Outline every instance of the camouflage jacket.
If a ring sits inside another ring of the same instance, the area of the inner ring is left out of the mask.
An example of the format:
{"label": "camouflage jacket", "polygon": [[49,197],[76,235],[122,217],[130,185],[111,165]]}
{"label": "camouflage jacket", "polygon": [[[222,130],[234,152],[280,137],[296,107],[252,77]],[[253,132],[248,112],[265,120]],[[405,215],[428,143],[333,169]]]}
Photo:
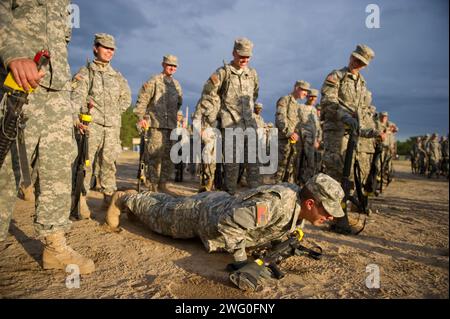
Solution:
{"label": "camouflage jacket", "polygon": [[74,77],[72,81],[72,90],[71,99],[76,109],[83,113],[87,113],[90,102],[93,108],[90,111],[93,118],[93,122],[108,127],[121,127],[121,116],[131,104],[131,92],[127,80],[117,71],[112,68],[110,64],[102,65],[95,62],[91,62],[86,66],[82,67]]}
{"label": "camouflage jacket", "polygon": [[278,129],[279,139],[285,139],[289,138],[291,134],[295,133],[300,134],[300,128],[299,124],[300,120],[299,113],[300,105],[297,101],[291,93],[291,95],[285,96],[279,99],[277,103],[277,109],[275,121],[275,125]]}
{"label": "camouflage jacket", "polygon": [[259,79],[255,69],[247,67],[241,70],[237,70],[231,63],[220,68],[209,78],[204,86],[200,100],[197,104],[207,108],[213,103],[214,109],[219,108],[218,116],[220,117],[222,128],[227,128],[240,127],[244,129],[248,127],[256,128],[256,124],[252,116],[254,108],[254,104],[258,97],[259,91]]}
{"label": "camouflage jacket", "polygon": [[183,102],[182,95],[183,97],[182,89],[179,83],[176,79],[168,77],[161,73],[150,78],[142,87],[139,92],[136,105],[134,112],[138,117],[139,119],[143,119],[146,114],[149,118],[149,128],[155,128],[174,129],[177,125],[177,113],[181,107]]}
{"label": "camouflage jacket", "polygon": [[441,146],[438,140],[431,140],[428,144],[427,152],[430,159],[436,162],[440,161],[441,159],[442,152],[441,151]]}
{"label": "camouflage jacket", "polygon": [[256,123],[257,128],[265,128],[265,123],[264,119],[261,115],[254,113],[253,112],[253,116]]}
{"label": "camouflage jacket", "polygon": [[346,66],[344,68],[334,71],[328,75],[322,87],[322,98],[320,104],[322,107],[322,115],[324,120],[323,131],[344,131],[345,129],[342,121],[342,117],[347,114],[354,116],[356,116],[366,94],[366,83],[364,78],[361,74],[357,75],[351,74]]}
{"label": "camouflage jacket", "polygon": [[71,37],[71,27],[69,23],[69,0],[40,1],[34,0],[0,0],[0,60],[2,60],[6,69],[12,60],[20,58],[26,58],[33,59],[37,52],[44,49],[48,50],[51,56],[51,64],[45,68],[46,74],[39,84],[43,86],[56,90],[69,89],[70,83],[70,69],[67,60],[68,55],[67,50],[67,45]]}
{"label": "camouflage jacket", "polygon": [[314,106],[302,104],[299,109],[300,126],[301,134],[302,132],[302,137],[304,141],[310,144],[314,144],[314,143],[318,138],[318,121],[317,112]]}
{"label": "camouflage jacket", "polygon": [[192,117],[194,121],[200,121],[203,128],[209,127],[216,128],[218,124],[218,116],[220,109],[220,100],[217,96],[215,97],[204,95],[199,101],[194,112]]}
{"label": "camouflage jacket", "polygon": [[295,229],[300,211],[299,201],[297,196],[299,188],[294,185],[285,183],[278,185],[268,185],[247,191],[221,201],[211,200],[206,200],[201,203],[201,209],[212,227],[208,228],[198,227],[198,234],[209,252],[220,250],[225,250],[236,255],[241,255],[245,253],[245,248],[258,246],[282,237]]}
{"label": "camouflage jacket", "polygon": [[[371,130],[379,132],[376,127],[376,124],[374,115],[369,107],[365,107],[360,110],[359,115],[360,123],[361,127],[367,130]],[[373,137],[360,137],[358,140],[358,152],[365,153],[375,153],[375,146],[376,142]]]}

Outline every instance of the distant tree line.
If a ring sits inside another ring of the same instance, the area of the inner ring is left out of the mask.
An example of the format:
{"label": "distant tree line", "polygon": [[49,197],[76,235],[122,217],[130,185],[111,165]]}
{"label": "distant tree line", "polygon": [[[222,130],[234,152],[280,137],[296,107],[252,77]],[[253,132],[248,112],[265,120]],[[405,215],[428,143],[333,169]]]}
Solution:
{"label": "distant tree line", "polygon": [[411,137],[407,140],[403,142],[398,141],[397,144],[397,154],[400,155],[410,155],[410,151],[412,150],[413,146],[414,145],[417,138],[418,137]]}
{"label": "distant tree line", "polygon": [[136,125],[138,118],[133,112],[133,108],[132,106],[127,109],[127,111],[122,114],[122,125],[120,134],[120,138],[122,143],[122,147],[126,147],[131,148],[132,146],[132,139],[135,138],[139,137],[139,133],[138,133]]}

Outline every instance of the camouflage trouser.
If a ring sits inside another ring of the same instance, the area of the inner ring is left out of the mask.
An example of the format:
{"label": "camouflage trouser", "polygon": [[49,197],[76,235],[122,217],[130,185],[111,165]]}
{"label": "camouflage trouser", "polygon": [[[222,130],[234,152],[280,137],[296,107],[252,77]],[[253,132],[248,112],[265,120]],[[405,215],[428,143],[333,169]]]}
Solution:
{"label": "camouflage trouser", "polygon": [[168,181],[172,176],[174,165],[170,158],[170,151],[174,142],[170,140],[171,129],[164,129],[150,128],[148,132],[149,140],[145,154],[145,161],[148,167],[148,174],[147,179],[153,184],[157,185]]}
{"label": "camouflage trouser", "polygon": [[[283,176],[287,170],[288,178],[287,182],[294,183],[296,182],[296,178],[297,174],[299,155],[301,150],[300,147],[300,143],[292,144],[289,139],[278,139],[278,169],[275,178],[276,183],[280,183],[283,182]],[[288,167],[288,158],[291,151],[292,147],[294,147],[294,152],[291,157],[290,162]]]}
{"label": "camouflage trouser", "polygon": [[7,156],[0,171],[0,241],[5,240],[7,236],[10,223],[16,200],[17,188],[16,189],[15,177],[10,152]]}
{"label": "camouflage trouser", "polygon": [[[192,238],[197,237],[199,229],[203,231],[218,224],[208,218],[200,218],[206,216],[201,214],[201,203],[204,199],[213,197],[218,199],[216,203],[220,203],[220,199],[225,198],[230,198],[230,195],[224,192],[205,192],[189,197],[178,197],[176,198],[166,194],[150,192],[145,192],[126,196],[125,205],[135,216],[151,230],[162,235],[170,236],[174,238]],[[218,211],[216,216],[219,216]]]}
{"label": "camouflage trouser", "polygon": [[96,176],[98,176],[105,194],[112,194],[117,190],[116,179],[116,161],[121,152],[120,131],[117,127],[104,127],[93,122],[89,127],[89,154],[90,166],[86,168],[86,177],[84,183],[87,192],[90,188],[90,182],[94,164],[96,171]]}
{"label": "camouflage trouser", "polygon": [[204,179],[208,180],[213,182],[215,174],[216,168],[217,151],[216,148],[216,134],[211,133],[204,137],[203,140],[204,146],[202,152],[202,174],[204,174],[203,179],[202,177],[203,186],[205,186],[207,182],[203,180]]}
{"label": "camouflage trouser", "polygon": [[361,179],[362,185],[364,185],[369,175],[371,166],[372,160],[374,154],[372,153],[368,153],[362,152],[357,154],[361,172]]}
{"label": "camouflage trouser", "polygon": [[[335,179],[336,181],[340,182],[342,181],[345,158],[346,148],[347,150],[348,136],[343,136],[343,132],[329,131],[324,131],[323,134],[324,149],[323,160],[323,165],[325,169],[325,173]],[[353,179],[352,174],[350,174],[351,181]]]}
{"label": "camouflage trouser", "polygon": [[429,170],[428,177],[430,177],[431,178],[435,173],[439,178],[439,165],[440,159],[436,159],[432,157],[430,157],[429,162]]}
{"label": "camouflage trouser", "polygon": [[[38,89],[29,96],[29,104],[24,107],[24,113],[28,119],[25,135],[29,163],[35,163],[33,168],[38,176],[35,183],[36,205],[36,212],[34,220],[34,226],[39,236],[45,236],[60,230],[67,230],[71,223],[69,219],[71,200],[71,167],[76,155],[76,147],[73,130],[69,92],[46,92],[42,89]],[[14,175],[11,169],[2,168],[0,175],[0,199],[1,231],[0,238],[5,238],[13,208],[15,190]],[[12,166],[10,160],[5,168]]]}
{"label": "camouflage trouser", "polygon": [[[224,139],[223,143],[224,147],[224,157],[226,162],[226,154],[233,153],[234,163],[224,163],[224,180],[225,190],[231,194],[235,193],[239,176],[240,163],[236,163],[236,151],[237,147],[236,143],[233,143],[233,147],[229,149],[226,149],[225,140],[225,132],[223,132],[222,135]],[[244,157],[243,163],[246,164],[248,180],[247,180],[249,188],[254,188],[260,186],[261,182],[261,178],[259,170],[258,158],[256,154],[256,163],[249,163],[248,158],[249,149],[247,136],[245,136],[244,145],[244,150],[243,154],[238,154]]]}

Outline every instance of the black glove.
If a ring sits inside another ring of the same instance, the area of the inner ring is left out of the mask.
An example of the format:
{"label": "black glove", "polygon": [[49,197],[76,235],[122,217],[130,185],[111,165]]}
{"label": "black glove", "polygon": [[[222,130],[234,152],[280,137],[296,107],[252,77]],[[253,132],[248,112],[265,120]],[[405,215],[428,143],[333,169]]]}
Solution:
{"label": "black glove", "polygon": [[231,263],[226,266],[226,270],[230,272],[236,271],[240,269],[249,263],[247,262],[249,261],[240,261],[232,263]]}
{"label": "black glove", "polygon": [[352,116],[348,114],[348,116],[346,113],[346,115],[342,117],[342,122],[348,126],[352,131],[353,132],[357,132],[359,128],[359,124],[357,120],[358,119],[353,118]]}
{"label": "black glove", "polygon": [[238,270],[231,273],[229,277],[232,282],[238,287],[243,290],[248,291],[259,291],[263,288],[261,280],[263,278],[271,277],[271,272],[264,265],[260,265],[255,262],[251,261],[252,262],[246,262],[246,264]]}

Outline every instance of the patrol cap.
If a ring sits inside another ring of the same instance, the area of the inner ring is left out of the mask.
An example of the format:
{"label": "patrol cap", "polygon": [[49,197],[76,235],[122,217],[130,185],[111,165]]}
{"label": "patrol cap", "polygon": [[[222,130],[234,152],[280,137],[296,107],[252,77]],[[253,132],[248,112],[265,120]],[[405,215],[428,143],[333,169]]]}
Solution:
{"label": "patrol cap", "polygon": [[254,108],[263,109],[263,104],[261,103],[255,103],[255,104]]}
{"label": "patrol cap", "polygon": [[178,58],[176,56],[172,55],[165,55],[163,58],[163,63],[170,65],[178,66]]}
{"label": "patrol cap", "polygon": [[235,51],[241,56],[251,57],[252,56],[253,44],[249,39],[245,38],[239,38],[235,40],[234,47],[234,51]]}
{"label": "patrol cap", "polygon": [[310,91],[310,87],[311,87],[310,83],[307,83],[309,82],[302,80],[300,80],[296,82],[295,87],[296,88],[300,88],[306,91]]}
{"label": "patrol cap", "polygon": [[319,93],[319,91],[315,89],[311,89],[308,95],[308,96],[313,97],[318,97]]}
{"label": "patrol cap", "polygon": [[374,52],[371,48],[366,45],[362,44],[358,44],[355,50],[356,51],[353,51],[352,55],[365,64],[368,65],[373,58],[375,57],[375,53]]}
{"label": "patrol cap", "polygon": [[182,111],[178,111],[177,114],[177,116],[181,116],[179,115],[183,116],[183,112]]}
{"label": "patrol cap", "polygon": [[340,184],[335,180],[329,176],[320,172],[319,174],[313,177],[306,183],[305,187],[312,193],[315,198],[321,202],[327,213],[334,217],[339,218],[345,215],[341,205],[343,199],[345,194]]}
{"label": "patrol cap", "polygon": [[116,48],[115,44],[115,40],[113,36],[105,33],[97,33],[96,35],[95,33],[94,45],[100,44],[100,45],[104,47],[109,48],[115,49]]}
{"label": "patrol cap", "polygon": [[388,112],[381,112],[381,116],[384,117],[382,116],[388,117],[389,116]]}

